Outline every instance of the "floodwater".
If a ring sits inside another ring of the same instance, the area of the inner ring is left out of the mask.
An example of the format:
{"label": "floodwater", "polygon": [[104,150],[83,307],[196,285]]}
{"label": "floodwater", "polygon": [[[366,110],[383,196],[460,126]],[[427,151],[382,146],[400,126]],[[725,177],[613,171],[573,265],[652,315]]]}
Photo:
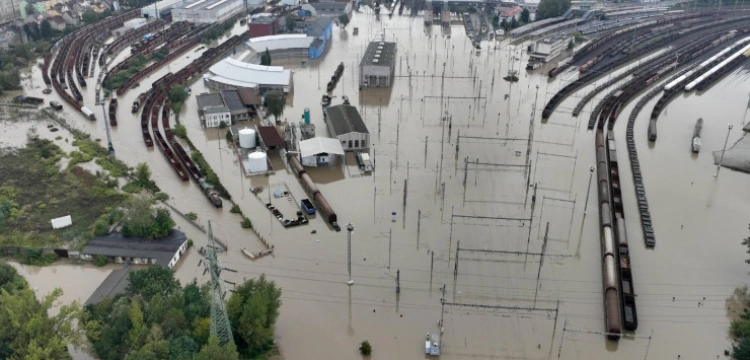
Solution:
{"label": "floodwater", "polygon": [[[615,127],[619,158],[640,326],[633,336],[611,344],[600,333],[604,324],[596,192],[592,193],[585,217],[590,165],[594,164],[593,133],[586,130],[591,104],[575,119],[569,112],[593,84],[564,101],[546,123],[539,119],[546,100],[577,75],[569,72],[552,81],[539,74],[526,74],[523,46],[511,46],[506,42],[483,42],[481,52],[475,52],[461,25],[452,25],[449,38],[440,27],[425,29],[420,18],[376,16],[365,10],[355,14],[346,31],[335,27],[330,48],[320,62],[294,67],[294,92],[282,117],[297,122],[307,106],[320,135],[327,135],[319,102],[329,77],[341,61],[346,67],[332,102],[337,105],[345,94],[360,111],[371,134],[374,176],[361,176],[354,166],[308,171],[338,215],[340,224],[354,223],[352,238],[352,286],[347,285],[347,231],[335,232],[318,217],[305,226],[285,230],[264,206],[268,199],[254,197],[249,188],[290,189],[297,200],[307,197],[295,177],[274,154],[276,174],[245,179],[221,131],[200,129],[194,97],[206,90],[200,81],[190,85],[193,92],[179,116],[194,144],[199,148],[258,232],[275,246],[274,255],[251,263],[240,251],[241,246],[255,252],[264,248],[252,232],[241,229],[239,216],[212,207],[194,184],[180,182],[160,153],[143,145],[138,118],[129,114],[129,103],[154,80],[187,64],[200,53],[191,51],[123,96],[112,138],[118,157],[131,165],[145,161],[150,165],[157,184],[171,196],[169,203],[184,212],[197,212],[201,224],[211,220],[215,234],[229,244],[229,252],[219,255],[223,266],[238,272],[224,272],[226,281],[237,282],[264,274],[283,287],[283,304],[275,333],[284,359],[356,358],[361,340],[373,343],[374,359],[422,358],[425,333],[439,333],[438,323],[443,315],[442,357],[448,359],[623,359],[714,358],[730,347],[728,328],[736,288],[747,285],[746,254],[739,241],[746,236],[750,194],[745,175],[725,169],[716,177],[710,150],[721,150],[728,122],[736,124],[729,144],[739,139],[746,94],[735,91],[748,80],[724,80],[705,93],[675,99],[659,119],[659,140],[653,145],[646,142],[647,119],[655,99],[641,113],[636,124],[636,140],[657,239],[654,251],[644,247],[626,153],[624,125],[633,103],[628,106]],[[358,65],[367,43],[377,30],[384,30],[388,41],[398,42],[395,84],[390,88],[357,90]],[[191,252],[177,268],[177,277],[184,282],[196,277],[205,282],[197,252]],[[65,104],[66,118],[97,138],[106,138],[103,121],[89,122]],[[691,134],[696,118],[704,117],[703,150],[696,158],[689,151]],[[44,85],[36,67],[26,92],[39,96]],[[179,218],[177,223],[202,247],[207,239]],[[512,85],[502,79],[511,67],[520,71],[520,81]],[[93,87],[86,90],[86,106],[93,107]],[[533,141],[528,154],[529,122],[533,121]],[[535,202],[529,185],[537,184]],[[440,309],[444,289],[446,307]],[[400,293],[395,292],[399,273]]]}

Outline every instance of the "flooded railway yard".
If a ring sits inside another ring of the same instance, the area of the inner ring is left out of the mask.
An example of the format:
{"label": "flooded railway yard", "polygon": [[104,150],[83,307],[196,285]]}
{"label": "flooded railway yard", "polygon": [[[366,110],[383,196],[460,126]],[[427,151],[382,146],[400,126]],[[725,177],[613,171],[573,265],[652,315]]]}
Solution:
{"label": "flooded railway yard", "polygon": [[[289,190],[296,202],[308,197],[291,167],[276,153],[270,153],[274,175],[246,177],[222,130],[201,128],[195,96],[208,91],[200,79],[188,85],[193,91],[178,115],[193,143],[204,156],[257,232],[274,246],[273,254],[251,262],[240,249],[257,252],[265,248],[254,233],[239,226],[240,217],[210,204],[197,186],[180,180],[157,149],[144,147],[138,116],[129,113],[129,104],[154,81],[187,65],[205,50],[190,50],[119,97],[118,127],[110,129],[116,156],[131,166],[147,161],[158,186],[171,196],[167,203],[183,212],[197,212],[201,224],[212,221],[214,234],[226,242],[229,250],[219,255],[227,281],[235,282],[265,274],[283,288],[282,305],[275,331],[282,359],[333,359],[358,357],[357,346],[365,338],[373,344],[373,359],[422,358],[425,333],[439,333],[442,318],[441,356],[448,359],[635,359],[704,359],[718,357],[731,346],[728,329],[736,289],[748,285],[741,240],[746,236],[750,195],[745,174],[725,169],[717,176],[712,151],[721,151],[730,122],[729,145],[741,138],[747,104],[747,78],[731,74],[702,93],[677,96],[659,116],[660,140],[649,143],[647,133],[650,111],[658,97],[650,100],[635,120],[635,141],[658,244],[650,250],[644,244],[631,172],[626,156],[626,118],[637,101],[626,104],[613,130],[618,147],[619,171],[638,311],[638,329],[616,342],[605,339],[597,184],[590,185],[590,167],[596,164],[593,132],[586,127],[592,110],[608,91],[601,92],[574,118],[570,113],[583,96],[605,81],[588,84],[563,100],[547,120],[540,119],[545,103],[579,75],[576,68],[548,80],[545,68],[532,72],[521,70],[516,84],[502,80],[509,70],[522,68],[528,55],[523,45],[502,41],[483,41],[477,52],[461,24],[425,29],[422,17],[375,15],[363,8],[345,29],[335,26],[330,47],[320,60],[302,66],[288,59],[275,64],[293,68],[294,88],[282,117],[296,123],[307,107],[320,135],[327,136],[320,100],[329,77],[342,61],[346,68],[332,95],[332,105],[340,104],[345,95],[360,112],[369,131],[374,173],[361,175],[351,154],[343,165],[306,170],[338,215],[338,225],[353,224],[351,266],[353,285],[347,286],[347,231],[335,232],[318,213],[304,226],[285,228],[265,206],[274,190]],[[379,29],[397,44],[395,79],[391,87],[358,89],[359,64],[368,42]],[[106,139],[104,122],[85,119],[54,93],[43,97],[63,103],[66,121],[98,138]],[[176,269],[177,279],[206,281],[198,252],[191,249]],[[697,118],[704,118],[702,141],[705,151],[696,155],[689,151],[693,127]],[[26,95],[40,96],[44,86],[39,66],[24,83]],[[72,265],[52,266],[99,284],[102,269],[71,270]],[[205,235],[177,216],[175,221],[199,247],[206,244]],[[84,104],[100,116],[102,109],[94,104],[94,85],[83,89]],[[51,282],[53,274],[25,272],[32,285]],[[65,284],[65,292],[91,292],[96,286]],[[4,126],[4,134],[25,135],[27,126]],[[127,58],[127,47],[112,64]],[[291,212],[296,205],[284,205],[281,212]],[[245,31],[238,23],[232,34]],[[256,197],[250,190],[264,188]]]}

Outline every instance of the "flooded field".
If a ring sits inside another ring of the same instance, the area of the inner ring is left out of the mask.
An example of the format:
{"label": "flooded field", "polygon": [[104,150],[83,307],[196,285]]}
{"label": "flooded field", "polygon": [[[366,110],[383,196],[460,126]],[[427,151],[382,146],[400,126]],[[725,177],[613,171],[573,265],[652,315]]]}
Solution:
{"label": "flooded field", "polygon": [[[308,196],[277,153],[270,156],[277,171],[274,175],[245,178],[220,129],[201,129],[195,96],[207,90],[200,81],[190,85],[192,94],[179,115],[190,136],[259,233],[275,246],[274,255],[251,263],[239,250],[261,251],[264,247],[253,233],[240,227],[240,216],[212,207],[196,186],[179,180],[158,151],[144,147],[138,119],[123,105],[118,110],[118,127],[111,132],[116,155],[130,165],[148,162],[158,185],[170,195],[169,203],[184,212],[197,212],[201,224],[212,221],[215,234],[228,243],[229,252],[219,255],[229,282],[238,282],[264,273],[283,287],[283,302],[276,332],[283,359],[356,358],[361,340],[372,342],[374,359],[422,358],[425,333],[437,333],[443,318],[442,357],[446,359],[673,359],[703,359],[719,357],[730,345],[728,329],[736,289],[747,284],[746,254],[739,241],[746,236],[750,198],[746,175],[725,169],[716,178],[711,151],[722,149],[727,123],[736,124],[728,142],[739,139],[748,96],[736,90],[748,81],[725,79],[702,95],[683,96],[672,102],[659,120],[660,138],[655,144],[647,144],[648,105],[636,121],[636,140],[656,233],[657,248],[647,251],[643,243],[629,166],[620,166],[639,318],[637,333],[614,344],[598,333],[604,329],[598,212],[594,193],[586,206],[590,166],[594,164],[593,133],[586,130],[591,104],[576,118],[569,113],[594,83],[564,101],[547,121],[541,122],[541,111],[547,99],[578,75],[566,72],[551,82],[540,73],[520,72],[520,82],[510,84],[502,79],[510,69],[521,70],[527,61],[522,45],[485,41],[476,53],[461,24],[425,29],[421,17],[379,17],[364,10],[355,14],[347,29],[334,28],[332,45],[321,61],[293,67],[295,88],[282,117],[296,122],[307,107],[320,135],[327,135],[319,103],[328,79],[341,61],[345,64],[344,75],[333,93],[335,105],[346,95],[361,113],[370,132],[375,172],[364,177],[351,166],[315,169],[308,172],[344,224],[355,224],[352,240],[353,286],[347,286],[347,231],[335,232],[317,215],[308,225],[285,229],[265,206],[269,193],[285,186],[297,201]],[[368,42],[379,29],[397,44],[396,81],[391,88],[358,90],[358,65]],[[191,52],[141,82],[141,86],[122,95],[120,104],[129,104],[156,79],[191,62],[200,52]],[[98,138],[106,138],[103,121],[90,122],[64,104],[66,119]],[[182,283],[196,277],[204,281],[197,252],[191,251],[176,270]],[[696,118],[704,117],[703,152],[692,157],[688,146]],[[625,161],[625,126],[631,103],[614,127],[621,161]],[[29,95],[40,96],[43,85],[38,67],[24,85]],[[177,218],[178,225],[201,247],[207,240],[194,227]],[[106,274],[80,275],[94,288]],[[86,107],[95,108],[92,86],[84,91]],[[285,213],[297,206],[280,197]],[[21,126],[4,128],[7,133],[26,132]],[[257,186],[266,189],[258,197],[249,191]],[[61,101],[54,93],[44,98]]]}

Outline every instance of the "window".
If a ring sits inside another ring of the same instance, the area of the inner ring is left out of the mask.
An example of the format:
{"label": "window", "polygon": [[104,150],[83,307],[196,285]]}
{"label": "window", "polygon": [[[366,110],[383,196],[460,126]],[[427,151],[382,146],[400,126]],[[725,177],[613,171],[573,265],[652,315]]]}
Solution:
{"label": "window", "polygon": [[352,147],[352,142],[350,139],[348,142],[348,148],[352,148],[353,146]]}
{"label": "window", "polygon": [[354,142],[354,146],[355,148],[359,148],[359,140],[355,140]]}

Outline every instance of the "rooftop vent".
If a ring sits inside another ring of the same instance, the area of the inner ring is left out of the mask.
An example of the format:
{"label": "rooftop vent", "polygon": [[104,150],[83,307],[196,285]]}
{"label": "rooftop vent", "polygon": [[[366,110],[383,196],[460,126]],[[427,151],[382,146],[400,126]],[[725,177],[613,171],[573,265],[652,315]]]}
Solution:
{"label": "rooftop vent", "polygon": [[377,64],[379,62],[379,58],[378,60],[377,58],[373,60],[373,63]]}

